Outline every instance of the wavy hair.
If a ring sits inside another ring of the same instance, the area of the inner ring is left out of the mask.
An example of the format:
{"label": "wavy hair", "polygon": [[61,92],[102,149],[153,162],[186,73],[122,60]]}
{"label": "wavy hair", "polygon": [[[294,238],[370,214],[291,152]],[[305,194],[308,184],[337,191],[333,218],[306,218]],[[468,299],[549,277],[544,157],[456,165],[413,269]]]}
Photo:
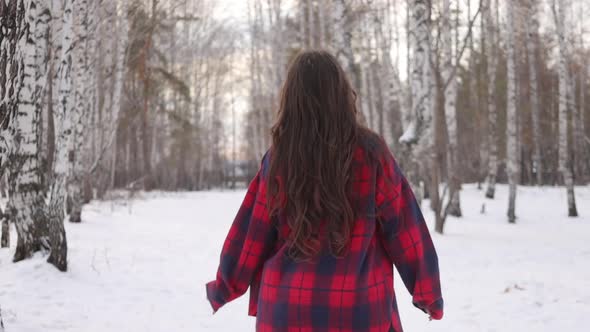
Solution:
{"label": "wavy hair", "polygon": [[303,260],[312,258],[320,251],[319,234],[320,223],[324,222],[329,239],[330,252],[337,257],[345,256],[349,244],[355,216],[348,194],[351,185],[353,152],[362,128],[357,121],[356,94],[344,72],[334,56],[325,51],[306,51],[298,54],[292,61],[282,88],[277,119],[271,130],[272,140],[268,187],[268,196],[278,198],[268,203],[271,216],[280,214],[286,218],[290,231],[287,241],[290,245],[288,253],[292,258]]}

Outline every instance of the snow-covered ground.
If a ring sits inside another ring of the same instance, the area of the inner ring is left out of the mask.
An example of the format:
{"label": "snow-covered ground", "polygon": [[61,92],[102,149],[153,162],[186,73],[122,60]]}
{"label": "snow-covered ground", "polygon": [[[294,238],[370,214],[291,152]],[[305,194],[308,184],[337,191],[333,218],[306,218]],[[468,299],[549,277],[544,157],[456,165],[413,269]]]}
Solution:
{"label": "snow-covered ground", "polygon": [[[67,224],[69,251],[69,271],[62,274],[46,263],[41,255],[17,264],[11,262],[13,249],[0,249],[0,304],[7,332],[61,332],[232,331],[254,331],[254,319],[246,316],[247,296],[225,306],[214,317],[205,299],[204,284],[214,277],[222,241],[245,192],[168,193],[153,194],[125,205],[108,202],[94,202],[84,208],[85,221],[81,224]],[[565,216],[565,190],[558,188],[519,188],[517,200],[518,223],[510,226],[505,220],[507,190],[505,186],[499,186],[496,200],[483,200],[483,194],[468,184],[462,194],[464,218],[448,220],[445,236],[433,235],[439,253],[445,302],[445,318],[441,321],[429,322],[423,313],[414,308],[400,280],[395,280],[401,314],[406,331],[472,332],[476,331],[529,332],[558,331],[579,332],[588,331],[587,322],[590,314],[590,188],[577,188],[576,197],[581,218],[569,219]],[[483,202],[486,213],[481,214]]]}

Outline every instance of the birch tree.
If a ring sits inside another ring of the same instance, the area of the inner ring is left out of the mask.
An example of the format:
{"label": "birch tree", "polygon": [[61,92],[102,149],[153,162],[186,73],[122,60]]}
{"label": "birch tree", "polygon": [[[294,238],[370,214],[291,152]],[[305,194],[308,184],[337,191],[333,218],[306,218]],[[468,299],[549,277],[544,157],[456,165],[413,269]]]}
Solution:
{"label": "birch tree", "polygon": [[483,8],[484,12],[482,17],[485,21],[486,35],[487,64],[487,101],[488,123],[488,146],[489,144],[488,164],[487,187],[485,197],[493,199],[495,195],[495,187],[497,175],[498,163],[497,115],[496,102],[496,74],[498,61],[496,33],[495,29],[496,25],[492,13],[492,0],[485,0],[486,4]]}
{"label": "birch tree", "polygon": [[126,68],[126,58],[129,36],[128,0],[117,1],[117,19],[116,24],[117,28],[116,49],[115,65],[114,86],[114,91],[112,100],[111,115],[111,123],[109,127],[109,139],[112,143],[111,151],[110,180],[110,186],[114,187],[114,178],[117,161],[117,129],[119,122],[121,106]]}
{"label": "birch tree", "polygon": [[0,208],[0,228],[1,226],[0,233],[0,248],[8,248],[10,245],[10,223],[9,225],[10,220],[8,214],[1,210]]}
{"label": "birch tree", "polygon": [[75,0],[74,5],[73,26],[76,33],[75,46],[72,52],[72,79],[75,83],[73,90],[74,106],[68,116],[72,125],[68,145],[68,196],[72,204],[69,218],[70,222],[81,222],[81,215],[83,196],[81,188],[84,170],[83,157],[85,142],[86,121],[90,113],[89,111],[92,106],[93,97],[92,80],[94,76],[94,65],[90,63],[90,54],[93,54],[93,29],[89,32],[90,27],[94,28],[92,16],[88,14],[89,8],[94,8],[94,0]]}
{"label": "birch tree", "polygon": [[559,144],[558,167],[563,179],[567,191],[568,217],[574,217],[578,216],[575,200],[574,186],[572,173],[570,167],[568,140],[569,133],[568,122],[568,84],[569,76],[567,63],[568,53],[566,42],[565,21],[565,16],[566,9],[564,4],[564,0],[559,1],[559,5],[556,5],[556,1],[552,0],[552,9],[555,22],[556,32],[559,46],[558,61],[559,107],[558,120]]}
{"label": "birch tree", "polygon": [[0,1],[0,93],[0,139],[0,173],[4,173],[6,167],[8,155],[12,148],[14,134],[16,123],[15,119],[18,112],[17,98],[22,81],[22,73],[24,70],[24,65],[16,56],[24,57],[20,51],[17,55],[17,46],[19,38],[19,33],[25,23],[25,13],[24,9],[31,5],[29,0],[25,4],[16,0],[9,1]]}
{"label": "birch tree", "polygon": [[540,106],[539,103],[537,70],[538,62],[537,48],[539,24],[538,15],[537,0],[529,0],[526,29],[527,29],[526,50],[528,57],[529,80],[530,88],[531,112],[533,136],[533,160],[536,173],[536,179],[537,185],[543,185],[543,168],[541,150]]}
{"label": "birch tree", "polygon": [[400,138],[400,143],[411,144],[417,143],[419,140],[423,140],[425,146],[430,146],[432,122],[432,71],[430,63],[430,29],[429,25],[430,15],[429,1],[423,0],[413,0],[410,2],[411,10],[410,37],[411,50],[413,57],[410,64],[411,70],[409,80],[409,84],[411,88],[412,112],[413,119]]}
{"label": "birch tree", "polygon": [[20,37],[16,46],[17,52],[15,59],[23,64],[22,81],[18,89],[18,112],[15,118],[16,124],[11,152],[9,157],[10,171],[8,179],[11,215],[15,223],[17,234],[17,246],[14,257],[14,262],[30,257],[35,251],[40,249],[42,238],[47,231],[43,231],[47,224],[44,215],[45,204],[44,195],[44,189],[39,161],[39,135],[41,107],[41,88],[44,84],[46,72],[38,76],[38,71],[36,57],[46,57],[47,49],[37,49],[35,44],[37,40],[33,37],[36,29],[46,30],[50,19],[50,14],[45,2],[37,0],[26,2],[20,2],[25,16],[19,33]]}
{"label": "birch tree", "polygon": [[64,208],[66,189],[66,181],[68,173],[68,155],[72,130],[72,120],[71,116],[74,109],[73,82],[72,68],[74,59],[74,40],[76,36],[73,15],[74,0],[65,0],[62,18],[62,29],[60,62],[58,70],[58,87],[59,103],[55,112],[56,149],[53,166],[54,175],[49,194],[50,199],[48,209],[49,224],[50,228],[49,234],[52,248],[48,261],[63,271],[67,270],[67,245],[64,224],[65,213]]}
{"label": "birch tree", "polygon": [[507,51],[507,130],[507,145],[506,149],[507,157],[507,169],[509,188],[508,221],[513,224],[516,219],[515,208],[517,179],[518,173],[518,138],[516,100],[517,96],[516,91],[515,46],[515,27],[514,12],[515,8],[513,1],[509,1],[506,7],[507,17],[507,39],[506,43]]}
{"label": "birch tree", "polygon": [[350,22],[350,8],[347,0],[333,0],[332,5],[332,12],[331,19],[333,28],[330,30],[332,31],[331,42],[332,51],[344,69],[351,79],[353,85],[357,92],[361,84],[361,78],[355,67],[354,53],[352,47],[352,25]]}
{"label": "birch tree", "polygon": [[443,42],[442,49],[442,78],[444,83],[449,82],[444,89],[444,110],[448,136],[447,153],[447,165],[450,201],[449,210],[449,215],[461,216],[460,197],[459,198],[460,182],[457,167],[457,154],[458,142],[456,104],[457,94],[457,79],[454,73],[456,66],[453,51],[453,31],[451,21],[451,5],[450,0],[443,0],[443,17],[442,36]]}

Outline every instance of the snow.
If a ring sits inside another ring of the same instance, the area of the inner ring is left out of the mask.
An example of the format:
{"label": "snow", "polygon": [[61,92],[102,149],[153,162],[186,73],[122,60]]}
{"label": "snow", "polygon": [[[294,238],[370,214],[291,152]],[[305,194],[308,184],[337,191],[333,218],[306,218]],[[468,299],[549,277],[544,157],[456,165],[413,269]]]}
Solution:
{"label": "snow", "polygon": [[[227,305],[214,315],[205,299],[204,284],[214,277],[222,242],[245,191],[232,192],[154,193],[128,201],[94,202],[84,207],[85,221],[81,224],[66,223],[69,248],[69,272],[61,273],[45,262],[41,254],[29,260],[15,264],[10,261],[14,248],[0,250],[0,301],[6,332],[183,331],[254,331],[255,319],[246,316],[247,295]],[[576,187],[578,208],[582,218],[567,219],[566,193],[564,188],[519,187],[517,199],[517,225],[506,223],[507,186],[498,185],[496,200],[486,200],[474,185],[466,185],[462,194],[464,219],[449,219],[445,236],[433,234],[440,260],[446,314],[442,321],[429,322],[426,316],[411,305],[409,296],[400,280],[396,278],[396,288],[404,328],[410,332],[429,331],[462,332],[485,331],[587,331],[584,321],[590,316],[590,187]],[[425,210],[428,219],[433,220],[430,212]],[[485,202],[485,214],[480,213]]]}

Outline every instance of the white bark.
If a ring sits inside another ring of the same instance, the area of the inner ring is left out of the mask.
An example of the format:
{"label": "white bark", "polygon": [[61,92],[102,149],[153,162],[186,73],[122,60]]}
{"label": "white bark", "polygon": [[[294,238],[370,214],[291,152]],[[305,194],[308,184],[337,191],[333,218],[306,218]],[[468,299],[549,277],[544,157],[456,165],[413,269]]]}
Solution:
{"label": "white bark", "polygon": [[442,31],[443,47],[442,60],[443,60],[441,77],[444,84],[448,83],[444,89],[444,98],[445,102],[444,106],[445,118],[448,136],[447,153],[447,167],[450,198],[451,204],[449,208],[450,214],[459,217],[461,213],[459,192],[460,186],[457,170],[457,154],[458,142],[456,105],[457,93],[457,76],[454,74],[456,63],[453,52],[453,31],[451,23],[451,11],[450,0],[443,0],[443,13],[442,17],[443,21]]}
{"label": "white bark", "polygon": [[18,112],[18,106],[17,99],[22,83],[22,74],[24,69],[22,49],[17,50],[16,46],[19,41],[19,35],[22,26],[26,24],[25,17],[17,14],[23,4],[28,11],[31,1],[26,1],[24,4],[16,0],[9,1],[0,1],[0,101],[0,140],[0,171],[6,166],[7,159],[13,147],[13,141],[16,124],[15,118]]}
{"label": "white bark", "polygon": [[[371,56],[371,45],[369,39],[371,38],[361,38],[361,57],[359,67],[361,78],[361,89],[358,97],[360,100],[361,108],[360,110],[368,128],[375,130],[376,118],[374,115],[374,103],[373,105],[374,98],[372,94],[371,74],[370,70]],[[366,19],[363,19],[360,26],[360,34],[364,36],[368,36],[368,32]]]}
{"label": "white bark", "polygon": [[313,5],[311,0],[306,0],[307,20],[307,41],[306,45],[309,47],[314,47],[315,45],[315,19],[314,14]]}
{"label": "white bark", "polygon": [[531,106],[531,112],[533,132],[533,159],[536,175],[536,179],[537,185],[542,185],[543,173],[541,150],[540,114],[540,110],[538,90],[537,65],[537,47],[539,23],[537,12],[537,0],[529,0],[529,9],[527,15],[527,22],[526,26],[527,30],[526,49],[528,56],[529,78]]}
{"label": "white bark", "polygon": [[8,248],[10,245],[10,222],[8,214],[0,209],[0,228],[1,226],[0,235],[0,248]]}
{"label": "white bark", "polygon": [[384,111],[386,121],[383,134],[386,142],[390,147],[395,145],[397,141],[396,137],[394,137],[394,128],[402,127],[400,123],[394,123],[401,121],[402,117],[400,113],[400,106],[403,102],[402,97],[401,85],[398,74],[395,67],[393,65],[389,53],[384,50],[383,53],[383,75],[381,79],[381,88],[383,95],[383,113]]}
{"label": "white bark", "polygon": [[332,28],[331,45],[333,54],[334,54],[343,68],[351,79],[353,87],[358,90],[361,85],[361,79],[355,67],[354,54],[352,48],[352,27],[349,21],[348,13],[349,14],[348,2],[345,0],[333,0],[331,17],[333,29]]}
{"label": "white bark", "polygon": [[318,1],[317,5],[318,7],[318,47],[322,49],[325,45],[326,33],[326,28],[325,19],[326,21],[325,12],[326,0],[322,0],[324,1]]}
{"label": "white bark", "polygon": [[513,1],[509,1],[506,8],[507,14],[507,40],[506,44],[507,50],[507,138],[507,170],[509,186],[509,196],[508,221],[514,224],[516,217],[515,210],[516,190],[518,171],[518,141],[516,98],[516,80],[515,57],[515,47],[514,26],[515,22],[514,17],[514,6]]}
{"label": "white bark", "polygon": [[554,16],[559,47],[558,68],[559,92],[559,114],[558,118],[559,124],[559,140],[558,167],[562,175],[564,183],[566,187],[568,200],[568,216],[573,217],[578,215],[576,207],[572,173],[569,165],[569,155],[568,138],[569,134],[568,123],[568,87],[569,75],[567,65],[568,52],[566,43],[565,20],[565,6],[563,1],[559,1],[559,5],[555,6],[557,1],[553,0],[552,7]]}
{"label": "white bark", "polygon": [[90,54],[94,52],[92,35],[88,33],[90,27],[94,28],[91,19],[92,15],[89,15],[89,6],[93,6],[94,0],[75,0],[73,8],[74,29],[76,33],[75,38],[75,46],[73,50],[73,59],[72,68],[74,87],[74,107],[68,116],[71,120],[72,130],[69,140],[68,163],[68,196],[72,203],[72,207],[69,218],[70,222],[81,222],[81,213],[83,197],[82,188],[82,183],[84,175],[83,155],[86,144],[85,137],[86,122],[89,114],[93,94],[92,83],[94,76],[94,66],[89,65]]}
{"label": "white bark", "polygon": [[112,100],[110,133],[112,142],[111,151],[111,168],[112,172],[111,177],[111,186],[114,186],[114,170],[116,166],[117,150],[117,131],[119,120],[119,116],[121,109],[121,102],[124,84],[126,69],[126,58],[128,43],[128,36],[129,26],[127,14],[128,8],[128,0],[117,2],[117,34],[118,38],[116,38],[117,43],[116,48],[114,86],[114,91]]}
{"label": "white bark", "polygon": [[40,95],[37,91],[37,70],[35,38],[34,38],[36,23],[46,26],[48,12],[39,6],[43,4],[33,1],[11,1],[8,5],[11,10],[19,14],[12,18],[15,30],[9,31],[15,33],[7,36],[14,53],[8,54],[3,52],[2,56],[8,55],[11,70],[15,70],[16,76],[8,81],[11,85],[7,95],[13,92],[12,101],[8,106],[10,124],[9,131],[11,145],[7,151],[9,174],[9,207],[18,235],[14,260],[18,261],[30,257],[32,253],[40,248],[40,231],[44,223],[42,213],[44,205],[42,180],[40,174],[38,141],[40,137],[38,133],[40,126]]}
{"label": "white bark", "polygon": [[50,97],[46,99],[48,95],[47,83],[52,79],[49,76],[50,72],[49,69],[50,65],[49,52],[49,36],[51,17],[51,9],[45,1],[38,2],[39,15],[36,21],[34,34],[35,42],[36,73],[35,78],[35,94],[38,101],[36,106],[40,108],[39,135],[39,147],[40,153],[39,160],[40,166],[46,174],[48,167],[48,143],[50,138],[48,134],[49,132],[49,120],[50,114],[48,104]]}
{"label": "white bark", "polygon": [[48,260],[63,270],[67,270],[67,249],[64,225],[64,206],[66,190],[66,180],[68,172],[68,155],[72,130],[72,113],[75,107],[74,101],[72,67],[74,55],[73,51],[75,34],[73,15],[73,0],[66,0],[62,18],[62,30],[60,62],[58,72],[58,88],[59,102],[54,114],[56,141],[56,150],[54,159],[54,178],[51,186],[48,213],[50,220],[50,239],[52,246],[51,254]]}
{"label": "white bark", "polygon": [[410,4],[412,13],[411,16],[410,42],[413,56],[411,64],[411,73],[409,80],[411,88],[412,104],[412,121],[406,129],[404,133],[400,138],[400,142],[408,144],[419,143],[420,146],[431,147],[433,140],[432,130],[433,106],[432,86],[434,82],[430,62],[430,35],[429,24],[430,16],[429,1],[423,0],[412,0]]}
{"label": "white bark", "polygon": [[304,0],[300,0],[298,1],[299,7],[298,5],[299,15],[299,29],[300,49],[304,49],[308,48],[307,39],[307,37],[305,33],[306,29],[305,22],[306,12],[306,8]]}
{"label": "white bark", "polygon": [[[382,67],[381,78],[380,76],[383,105],[383,110],[385,117],[384,137],[388,146],[393,147],[397,143],[397,139],[403,126],[403,117],[401,113],[401,106],[403,103],[403,97],[402,86],[399,77],[399,71],[400,43],[397,18],[396,1],[393,2],[393,15],[389,12],[391,3],[388,1],[384,16],[386,25],[391,27],[391,16],[393,16],[393,31],[389,28],[386,28],[387,33],[383,33],[384,24],[377,24],[377,29],[381,47]],[[391,41],[394,41],[396,45],[396,52],[395,65],[391,60]]]}
{"label": "white bark", "polygon": [[485,21],[486,33],[487,63],[487,96],[488,118],[488,142],[489,146],[488,163],[487,189],[485,194],[487,198],[494,198],[495,194],[495,188],[498,165],[497,121],[496,98],[495,94],[496,88],[496,75],[498,60],[498,56],[495,50],[497,46],[496,31],[496,23],[493,18],[492,13],[492,0],[486,0],[486,5],[481,9],[484,11],[483,18]]}

